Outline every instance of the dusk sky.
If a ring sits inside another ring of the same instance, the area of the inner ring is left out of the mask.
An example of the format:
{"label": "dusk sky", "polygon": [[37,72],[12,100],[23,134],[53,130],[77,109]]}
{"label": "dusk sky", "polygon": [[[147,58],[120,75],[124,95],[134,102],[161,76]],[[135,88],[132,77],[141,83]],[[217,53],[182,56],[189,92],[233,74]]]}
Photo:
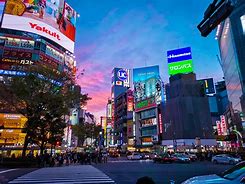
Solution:
{"label": "dusk sky", "polygon": [[168,81],[168,75],[166,54],[168,50],[190,46],[192,50],[194,69],[198,79],[209,77],[213,77],[215,81],[222,80],[223,74],[216,56],[219,52],[217,43],[214,32],[207,38],[201,37],[196,27],[201,20],[204,12],[211,0],[204,0],[202,1],[192,0],[93,0],[68,0],[68,3],[75,8],[80,15],[77,24],[75,53],[79,70],[78,73],[85,69],[84,76],[79,75],[77,83],[81,86],[83,93],[88,93],[92,99],[88,104],[87,109],[98,117],[105,114],[105,108],[107,100],[110,96],[111,84],[111,72],[114,67],[135,68],[155,65],[159,65],[161,77],[166,84]]}

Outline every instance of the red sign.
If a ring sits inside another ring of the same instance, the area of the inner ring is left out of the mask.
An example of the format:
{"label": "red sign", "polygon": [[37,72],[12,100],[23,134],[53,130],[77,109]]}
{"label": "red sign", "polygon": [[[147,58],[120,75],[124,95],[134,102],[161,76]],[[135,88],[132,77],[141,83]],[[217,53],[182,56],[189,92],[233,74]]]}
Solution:
{"label": "red sign", "polygon": [[134,100],[133,96],[128,96],[128,97],[127,101],[128,99],[127,106],[127,111],[133,111],[134,101]]}
{"label": "red sign", "polygon": [[220,121],[216,121],[217,131],[218,135],[222,135],[222,133],[221,122]]}
{"label": "red sign", "polygon": [[3,54],[3,58],[18,58],[27,59],[31,60],[32,58],[32,53],[29,52],[25,52],[17,50],[9,50],[5,49]]}
{"label": "red sign", "polygon": [[162,121],[162,117],[161,113],[158,114],[159,128],[159,133],[162,134],[163,133],[162,124],[163,126]]}
{"label": "red sign", "polygon": [[227,135],[227,127],[226,120],[224,115],[222,115],[221,117],[220,115],[221,121],[221,127],[222,133],[223,135]]}

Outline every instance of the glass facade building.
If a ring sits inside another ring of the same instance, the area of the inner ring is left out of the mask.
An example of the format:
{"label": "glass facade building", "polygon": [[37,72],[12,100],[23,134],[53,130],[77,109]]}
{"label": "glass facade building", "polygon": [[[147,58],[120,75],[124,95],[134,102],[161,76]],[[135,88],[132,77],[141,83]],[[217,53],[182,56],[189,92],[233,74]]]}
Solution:
{"label": "glass facade building", "polygon": [[[233,113],[241,114],[240,113],[245,113],[245,52],[245,1],[241,0],[233,1],[235,7],[230,17],[226,19],[223,23],[218,26],[217,33],[218,37],[217,37],[219,45],[220,51],[221,60],[221,64],[224,74],[226,85],[228,97]],[[242,129],[239,130],[244,132]],[[241,118],[240,124],[242,120]]]}

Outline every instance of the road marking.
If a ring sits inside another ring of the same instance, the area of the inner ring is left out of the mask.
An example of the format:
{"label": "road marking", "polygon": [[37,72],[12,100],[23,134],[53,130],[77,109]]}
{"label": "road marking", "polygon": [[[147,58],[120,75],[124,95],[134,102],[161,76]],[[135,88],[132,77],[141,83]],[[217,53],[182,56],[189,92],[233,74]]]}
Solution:
{"label": "road marking", "polygon": [[111,178],[101,171],[94,167],[90,165],[82,165],[78,166],[63,167],[49,168],[44,168],[40,169],[19,177],[8,183],[13,184],[22,184],[20,183],[33,184],[39,183],[46,184],[79,184],[77,183],[84,184],[96,184],[94,183],[99,184],[105,183],[106,184],[110,183],[113,184],[115,183]]}
{"label": "road marking", "polygon": [[17,169],[10,169],[8,170],[0,171],[0,174],[13,171],[15,170],[19,170]]}

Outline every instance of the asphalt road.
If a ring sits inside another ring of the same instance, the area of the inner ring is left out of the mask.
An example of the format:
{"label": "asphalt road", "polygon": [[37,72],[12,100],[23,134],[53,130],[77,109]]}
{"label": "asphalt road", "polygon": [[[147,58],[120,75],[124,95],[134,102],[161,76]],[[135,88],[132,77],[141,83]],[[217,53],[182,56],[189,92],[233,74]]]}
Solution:
{"label": "asphalt road", "polygon": [[156,184],[166,184],[170,183],[170,180],[174,180],[176,184],[180,183],[191,177],[198,176],[198,175],[217,174],[233,166],[230,165],[215,165],[207,161],[190,163],[191,164],[181,164],[177,163],[169,164],[157,164],[152,162],[144,161],[136,161],[118,160],[114,160],[106,164],[93,165],[102,171],[115,181],[118,184],[135,184],[138,178],[145,176],[149,176],[154,180]]}
{"label": "asphalt road", "polygon": [[[196,162],[188,164],[180,164],[176,163],[170,164],[157,164],[150,161],[131,161],[121,158],[119,159],[110,159],[108,163],[104,164],[93,164],[93,166],[97,168],[103,172],[107,175],[118,184],[135,184],[138,178],[145,176],[152,177],[156,184],[166,184],[170,183],[170,180],[174,180],[176,184],[180,183],[188,178],[200,175],[212,174],[216,174],[221,172],[233,166],[228,165],[215,165],[211,163],[206,161],[202,162]],[[4,184],[16,178],[32,171],[37,170],[34,168],[30,168],[4,169],[0,168],[0,184]]]}
{"label": "asphalt road", "polygon": [[37,169],[35,168],[14,168],[16,169],[10,168],[12,169],[5,168],[1,168],[0,171],[0,184],[4,184],[8,183],[8,181],[12,180],[18,177],[19,176],[21,176],[25,174],[33,171]]}

